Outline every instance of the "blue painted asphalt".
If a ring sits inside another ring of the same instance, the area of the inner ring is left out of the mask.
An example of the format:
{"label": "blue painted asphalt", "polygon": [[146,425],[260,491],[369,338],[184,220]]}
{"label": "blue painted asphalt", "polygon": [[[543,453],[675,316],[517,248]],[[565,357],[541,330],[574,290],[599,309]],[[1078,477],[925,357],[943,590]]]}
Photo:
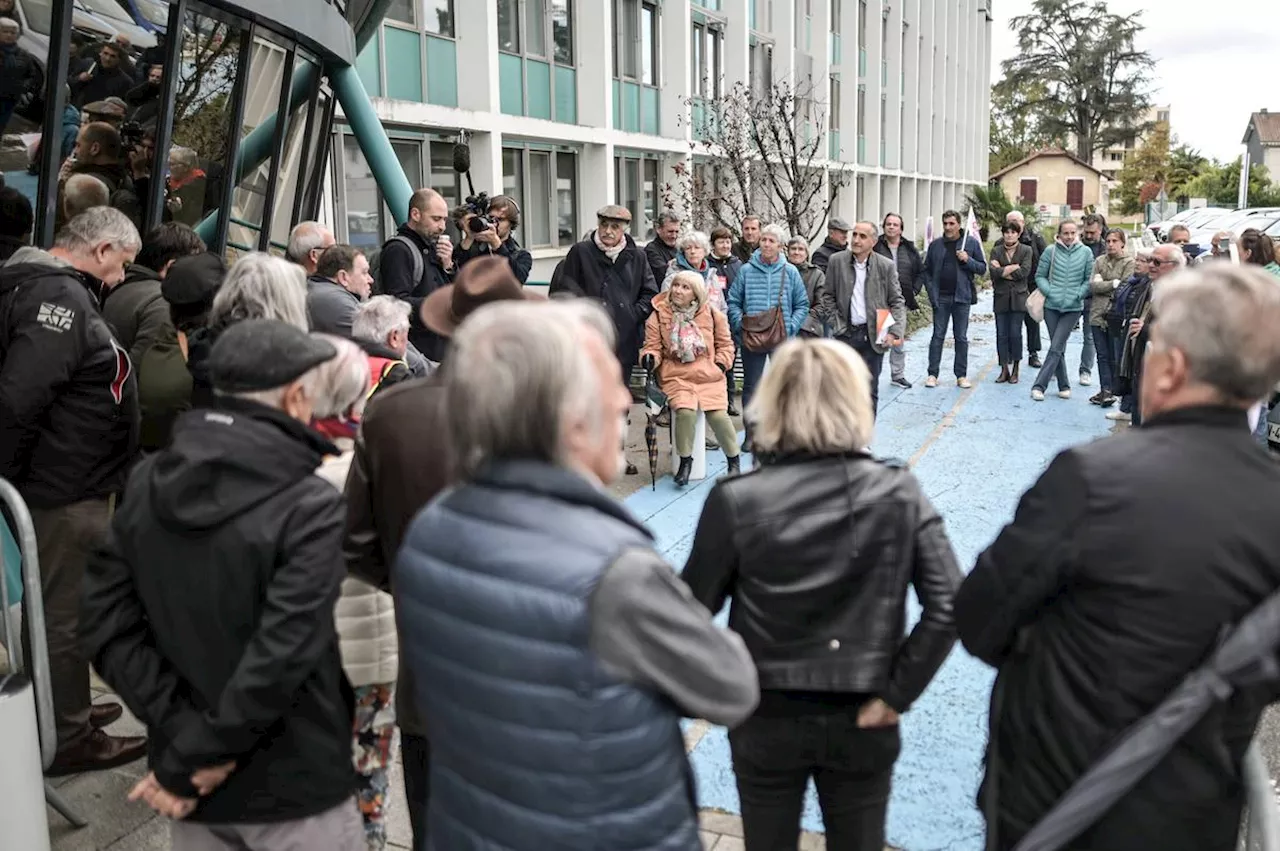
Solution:
{"label": "blue painted asphalt", "polygon": [[[989,297],[975,307],[970,332],[969,376],[976,386],[967,394],[955,387],[951,366],[952,348],[944,350],[941,387],[924,389],[929,333],[921,330],[907,344],[907,373],[915,388],[903,391],[889,384],[888,363],[882,376],[880,413],[872,448],[880,456],[915,459],[915,473],[942,516],[963,569],[967,570],[1013,515],[1019,498],[1060,450],[1109,434],[1112,423],[1086,400],[1098,387],[1073,387],[1074,398],[1063,401],[1051,392],[1043,403],[1029,399],[1033,374],[1024,370],[1019,386],[995,385],[995,340]],[[922,698],[903,719],[903,750],[897,764],[888,821],[888,841],[910,851],[979,851],[982,847],[982,823],[974,803],[986,733],[986,720],[992,672],[957,646]],[[625,504],[653,530],[659,550],[679,569],[688,557],[702,504],[725,463],[720,452],[708,453],[708,479],[681,492],[667,478],[628,497]],[[711,728],[690,755],[698,782],[700,805],[737,813],[739,806],[724,728]],[[804,811],[804,829],[821,830],[821,820],[811,788]],[[1068,368],[1074,382],[1083,338],[1077,332],[1068,351]],[[912,621],[919,615],[915,599],[909,601]]]}

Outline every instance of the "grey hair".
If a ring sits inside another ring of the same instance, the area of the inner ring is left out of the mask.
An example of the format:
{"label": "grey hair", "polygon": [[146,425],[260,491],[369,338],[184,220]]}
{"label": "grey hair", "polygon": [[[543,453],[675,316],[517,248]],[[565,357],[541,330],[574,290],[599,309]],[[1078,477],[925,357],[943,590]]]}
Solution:
{"label": "grey hair", "polygon": [[197,156],[194,150],[186,147],[179,146],[175,146],[170,149],[169,157],[177,160],[185,165],[193,166],[197,165]]}
{"label": "grey hair", "polygon": [[290,232],[286,249],[286,257],[295,263],[301,263],[311,251],[322,247],[324,242],[323,226],[319,222],[313,221],[304,221],[295,226]]}
{"label": "grey hair", "polygon": [[789,249],[793,247],[802,246],[808,251],[809,249],[809,244],[807,240],[800,236],[792,236],[786,243],[786,248]]}
{"label": "grey hair", "polygon": [[1274,277],[1256,266],[1215,263],[1176,273],[1155,285],[1153,299],[1153,333],[1157,347],[1180,350],[1185,356],[1192,379],[1216,389],[1225,399],[1250,404],[1266,396],[1280,379],[1280,307],[1280,287]]}
{"label": "grey hair", "polygon": [[679,237],[676,244],[677,249],[682,252],[689,247],[701,247],[707,255],[711,255],[711,244],[709,236],[705,232],[695,230],[686,233]]}
{"label": "grey hair", "polygon": [[783,226],[775,223],[771,223],[762,227],[761,232],[761,236],[770,235],[774,237],[780,245],[785,245],[789,238],[789,234]]}
{"label": "grey hair", "polygon": [[1020,210],[1012,210],[1006,214],[1006,221],[1017,221],[1021,223],[1025,223],[1025,216]]}
{"label": "grey hair", "polygon": [[[504,301],[484,306],[468,317],[453,336],[450,354],[443,367],[448,432],[461,473],[469,477],[488,462],[498,459],[534,459],[560,464],[564,462],[563,432],[565,424],[585,419],[593,429],[602,427],[600,409],[595,402],[601,395],[598,376],[583,348],[584,325],[597,332],[612,328],[602,310],[590,302],[577,300],[552,302]],[[610,332],[604,339],[611,350],[613,346]]]}
{"label": "grey hair", "polygon": [[332,345],[338,350],[336,356],[318,365],[307,373],[314,414],[317,419],[342,415],[355,408],[355,415],[359,415],[370,381],[368,358],[358,346],[349,340],[326,334],[314,334]]}
{"label": "grey hair", "polygon": [[395,331],[408,329],[410,325],[410,305],[406,302],[389,295],[377,295],[362,303],[357,309],[352,322],[352,337],[359,339],[385,344],[389,335]]}
{"label": "grey hair", "polygon": [[244,255],[231,266],[223,284],[214,298],[210,314],[210,325],[216,327],[247,319],[258,318],[275,319],[308,331],[306,300],[306,275],[302,268],[283,259],[266,253],[256,252]]}
{"label": "grey hair", "polygon": [[1162,249],[1171,249],[1165,253],[1170,255],[1167,259],[1173,260],[1179,268],[1187,266],[1187,260],[1185,252],[1179,247],[1171,243],[1165,243],[1155,247],[1152,251],[1152,258],[1160,259]]}
{"label": "grey hair", "polygon": [[369,382],[368,359],[360,349],[351,341],[329,335],[313,334],[334,346],[336,352],[335,356],[311,369],[298,378],[283,386],[261,390],[238,393],[225,393],[215,390],[216,395],[233,397],[256,402],[278,410],[282,408],[285,396],[290,387],[302,383],[307,398],[312,402],[314,418],[321,419],[337,416],[353,409],[359,415]]}
{"label": "grey hair", "polygon": [[0,28],[12,28],[21,32],[21,25],[17,20],[7,17],[0,17]]}
{"label": "grey hair", "polygon": [[54,242],[54,246],[73,253],[87,251],[105,243],[117,250],[137,252],[141,247],[141,238],[135,225],[125,214],[114,208],[106,206],[98,206],[87,210],[69,220],[58,233]]}
{"label": "grey hair", "polygon": [[670,210],[664,210],[658,214],[654,223],[655,230],[671,223],[682,224],[682,219],[678,213]]}
{"label": "grey hair", "polygon": [[67,218],[73,218],[93,207],[108,206],[110,198],[109,188],[99,178],[89,174],[74,174],[67,179],[63,191],[63,208]]}

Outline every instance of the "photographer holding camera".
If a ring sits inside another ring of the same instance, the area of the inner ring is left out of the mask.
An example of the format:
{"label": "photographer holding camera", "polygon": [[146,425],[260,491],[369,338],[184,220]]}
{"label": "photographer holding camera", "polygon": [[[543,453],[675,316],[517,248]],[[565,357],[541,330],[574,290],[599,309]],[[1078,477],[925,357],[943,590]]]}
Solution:
{"label": "photographer holding camera", "polygon": [[461,236],[460,249],[456,258],[459,268],[475,257],[491,255],[505,257],[513,273],[521,285],[525,284],[530,274],[533,260],[530,252],[522,248],[512,235],[512,231],[519,226],[520,210],[515,200],[509,196],[500,195],[490,199],[484,192],[476,196],[467,198],[464,207],[465,212],[459,224]]}

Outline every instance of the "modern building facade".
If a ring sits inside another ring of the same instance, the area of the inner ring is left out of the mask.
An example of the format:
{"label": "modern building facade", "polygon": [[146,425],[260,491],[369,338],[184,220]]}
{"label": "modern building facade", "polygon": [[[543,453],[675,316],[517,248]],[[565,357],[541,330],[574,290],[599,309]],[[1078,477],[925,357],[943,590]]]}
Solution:
{"label": "modern building facade", "polygon": [[[827,96],[819,131],[827,136],[826,159],[814,164],[841,176],[834,212],[846,218],[876,218],[891,210],[904,215],[909,232],[922,233],[925,219],[959,204],[968,188],[987,183],[991,0],[393,0],[379,32],[359,54],[356,65],[410,184],[436,188],[455,206],[468,194],[465,180],[452,169],[454,141],[467,136],[475,190],[515,195],[524,217],[517,237],[536,257],[532,281],[546,281],[571,244],[594,225],[594,211],[607,203],[621,203],[633,211],[633,234],[643,241],[664,202],[664,187],[706,159],[693,153],[693,108],[741,83],[760,89],[776,81],[808,81]],[[339,114],[322,212],[342,240],[371,247],[390,235],[395,223],[356,141],[345,129]]]}

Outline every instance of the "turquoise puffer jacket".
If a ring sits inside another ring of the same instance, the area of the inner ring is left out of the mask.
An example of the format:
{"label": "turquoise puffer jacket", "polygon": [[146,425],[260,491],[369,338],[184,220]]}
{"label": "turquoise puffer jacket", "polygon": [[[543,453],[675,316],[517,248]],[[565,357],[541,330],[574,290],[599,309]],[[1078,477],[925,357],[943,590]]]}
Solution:
{"label": "turquoise puffer jacket", "polygon": [[1043,292],[1045,297],[1045,308],[1062,312],[1083,311],[1084,301],[1089,292],[1095,258],[1089,246],[1077,242],[1069,248],[1056,241],[1042,256],[1037,269],[1036,280],[1037,288]]}
{"label": "turquoise puffer jacket", "polygon": [[761,258],[760,250],[756,250],[748,263],[743,266],[729,289],[727,300],[730,325],[735,334],[741,333],[742,321],[745,316],[764,312],[780,304],[788,337],[796,336],[811,308],[803,281],[797,269],[781,255],[770,265]]}

